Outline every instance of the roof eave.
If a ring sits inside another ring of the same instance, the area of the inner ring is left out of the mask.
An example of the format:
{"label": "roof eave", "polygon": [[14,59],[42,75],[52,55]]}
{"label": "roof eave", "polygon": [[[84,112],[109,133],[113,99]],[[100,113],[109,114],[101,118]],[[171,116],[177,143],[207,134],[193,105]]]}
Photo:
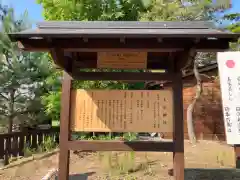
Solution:
{"label": "roof eave", "polygon": [[125,38],[197,38],[213,38],[224,39],[228,39],[232,41],[237,41],[240,37],[240,33],[213,34],[137,34],[139,33],[131,34],[126,33],[116,34],[118,33],[110,34],[104,34],[100,33],[92,34],[82,33],[80,34],[76,33],[68,34],[70,33],[55,34],[31,33],[27,34],[19,33],[11,33],[13,34],[8,34],[10,38],[12,41],[16,41],[22,39],[29,39],[46,38],[50,39],[57,38],[82,38],[120,38],[124,37]]}

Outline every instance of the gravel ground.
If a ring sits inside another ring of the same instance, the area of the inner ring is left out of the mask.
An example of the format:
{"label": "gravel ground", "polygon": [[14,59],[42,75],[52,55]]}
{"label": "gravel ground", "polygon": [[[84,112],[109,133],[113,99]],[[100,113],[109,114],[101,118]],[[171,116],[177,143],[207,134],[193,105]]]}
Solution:
{"label": "gravel ground", "polygon": [[[168,169],[172,168],[172,153],[143,153],[135,153],[135,163],[136,171],[123,175],[115,174],[111,176],[107,175],[110,170],[108,165],[106,163],[107,158],[99,160],[100,156],[99,153],[86,154],[86,153],[77,154],[71,153],[70,168],[71,180],[116,180],[123,179],[155,180],[170,180],[173,178],[168,176]],[[185,142],[185,180],[240,180],[240,171],[233,169],[234,165],[234,153],[232,147],[216,142],[202,141],[195,146],[191,146],[188,142]],[[30,162],[23,165],[14,167],[0,171],[0,180],[40,180],[50,169],[58,167],[58,153],[47,158]]]}

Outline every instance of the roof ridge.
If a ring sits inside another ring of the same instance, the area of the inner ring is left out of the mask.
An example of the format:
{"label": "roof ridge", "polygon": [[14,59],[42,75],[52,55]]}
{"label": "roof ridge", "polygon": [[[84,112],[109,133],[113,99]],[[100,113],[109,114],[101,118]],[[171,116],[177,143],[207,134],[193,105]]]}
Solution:
{"label": "roof ridge", "polygon": [[60,29],[58,28],[65,29],[209,29],[213,28],[213,24],[209,22],[205,21],[44,21],[46,22],[41,22],[37,23],[37,27],[40,29]]}

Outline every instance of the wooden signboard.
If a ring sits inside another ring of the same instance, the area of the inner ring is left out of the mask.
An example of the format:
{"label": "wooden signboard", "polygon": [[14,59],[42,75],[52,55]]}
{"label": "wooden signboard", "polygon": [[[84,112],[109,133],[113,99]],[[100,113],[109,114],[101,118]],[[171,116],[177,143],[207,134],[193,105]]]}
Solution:
{"label": "wooden signboard", "polygon": [[173,131],[172,127],[173,117],[172,91],[170,90],[117,90],[71,90],[71,130],[75,131],[96,132],[171,132]]}
{"label": "wooden signboard", "polygon": [[125,69],[146,69],[147,67],[147,52],[98,52],[98,56],[97,65],[98,68],[106,68]]}

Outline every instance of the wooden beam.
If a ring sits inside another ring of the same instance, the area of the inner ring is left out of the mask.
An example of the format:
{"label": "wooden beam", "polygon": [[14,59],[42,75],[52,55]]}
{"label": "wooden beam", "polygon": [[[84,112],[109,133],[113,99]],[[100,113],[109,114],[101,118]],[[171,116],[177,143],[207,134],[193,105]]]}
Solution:
{"label": "wooden beam", "polygon": [[[157,38],[126,38],[125,43],[121,43],[120,38],[110,38],[106,39],[100,38],[89,38],[87,42],[80,38],[65,38],[60,39],[52,39],[51,43],[45,39],[22,39],[18,41],[22,44],[18,47],[25,50],[34,51],[48,51],[53,48],[61,48],[67,51],[74,51],[91,52],[104,51],[114,49],[121,49],[125,51],[127,50],[132,51],[139,49],[150,52],[169,51],[169,52],[176,51],[180,51],[184,49],[189,47],[195,40],[190,38],[172,38],[164,39],[159,42]],[[225,50],[229,48],[229,44],[228,39],[222,40],[216,40],[200,39],[196,44],[196,51],[220,51]]]}
{"label": "wooden beam", "polygon": [[[73,68],[77,69],[97,69],[97,59],[81,59],[81,57],[80,57],[73,59]],[[168,69],[168,58],[166,57],[161,57],[158,59],[148,59],[147,64],[147,69]],[[76,59],[78,60],[75,60]]]}
{"label": "wooden beam", "polygon": [[[55,63],[56,64],[67,71],[70,72],[72,71],[70,67],[68,67],[69,69],[67,70],[66,64],[68,61],[72,61],[72,68],[76,70],[73,71],[79,71],[76,69],[96,69],[97,67],[97,53],[95,52],[84,52],[86,53],[80,52],[72,52],[67,54],[62,58],[63,55],[62,50],[58,49],[54,49],[54,51],[51,51],[51,53]],[[186,66],[189,63],[190,65],[193,64],[193,58],[190,59],[190,64],[189,61],[189,51],[183,51],[179,52],[172,52],[170,56],[169,53],[158,53],[152,53],[154,52],[148,53],[147,68],[148,69],[163,69],[167,70],[170,68],[169,65],[169,61],[175,61],[179,70]],[[181,57],[181,60],[175,58],[178,58]],[[62,62],[61,59],[65,59]]]}
{"label": "wooden beam", "polygon": [[[148,52],[147,59],[147,69],[163,69],[168,70],[170,67],[171,61],[175,61],[176,65],[176,68],[179,70],[183,68],[189,64],[193,64],[193,60],[195,56],[195,54],[193,54],[193,58],[189,58],[192,52],[193,51],[187,50],[186,51],[174,52],[168,53],[170,52]],[[96,69],[97,67],[97,52],[73,52],[72,55],[73,66],[75,69],[79,68],[83,69],[88,68]],[[178,58],[181,57],[181,60]]]}
{"label": "wooden beam", "polygon": [[68,52],[117,52],[136,52],[140,51],[151,52],[175,52],[184,50],[184,48],[183,47],[163,48],[165,47],[159,48],[127,48],[114,48],[108,47],[104,48],[104,46],[101,48],[65,48],[64,50]]}
{"label": "wooden beam", "polygon": [[171,80],[175,77],[171,74],[167,73],[156,73],[144,72],[140,73],[134,72],[82,72],[78,71],[76,72],[74,71],[72,75],[76,80],[111,80],[115,81],[134,80],[143,80],[141,81],[150,80],[160,80],[158,79],[167,80]]}
{"label": "wooden beam", "polygon": [[42,39],[35,40],[25,39],[21,39],[23,40],[18,40],[17,42],[19,50],[20,49],[26,51],[44,52],[48,52],[52,50],[50,49],[54,49],[53,48],[46,40]]}
{"label": "wooden beam", "polygon": [[168,152],[172,152],[173,150],[173,142],[168,142],[148,141],[102,141],[98,140],[92,141],[87,141],[83,140],[85,141],[69,141],[68,144],[68,149],[71,150],[75,150],[94,151],[149,151]]}
{"label": "wooden beam", "polygon": [[52,48],[50,51],[50,53],[52,57],[55,64],[71,75],[72,71],[72,61],[70,57],[64,55],[64,51],[62,49],[56,48]]}
{"label": "wooden beam", "polygon": [[184,128],[183,109],[183,104],[182,85],[182,75],[180,71],[178,72],[175,71],[176,75],[173,81],[173,98],[174,110],[173,114],[174,118],[173,129],[173,139],[174,143],[173,160],[173,172],[175,179],[176,180],[184,180]]}
{"label": "wooden beam", "polygon": [[63,50],[54,48],[50,50],[50,55],[51,55],[53,60],[55,64],[61,68],[64,68],[64,59],[65,59]]}
{"label": "wooden beam", "polygon": [[240,145],[234,145],[235,159],[235,167],[238,169],[240,169]]}
{"label": "wooden beam", "polygon": [[[191,39],[180,38],[164,39],[160,42],[159,42],[157,38],[149,38],[135,39],[133,38],[125,39],[125,43],[121,43],[119,39],[120,38],[112,39],[114,38],[106,39],[97,38],[93,39],[89,39],[87,43],[85,42],[81,39],[72,39],[71,41],[67,39],[57,39],[53,40],[54,44],[53,45],[58,47],[65,48],[67,49],[65,50],[86,51],[88,48],[88,51],[94,51],[94,49],[97,49],[98,51],[102,49],[130,49],[134,50],[139,49],[145,50],[143,49],[150,49],[154,50],[154,49],[158,50],[162,49],[162,51],[169,49],[170,50],[182,50],[189,46],[193,44],[193,40]],[[202,39],[197,43],[196,44],[196,48],[199,49],[213,49],[217,47],[221,49],[224,48],[228,47],[228,41],[223,41]]]}
{"label": "wooden beam", "polygon": [[68,142],[70,138],[70,116],[71,92],[71,84],[72,78],[65,72],[64,71],[62,87],[61,103],[60,132],[60,146],[59,165],[59,170],[58,179],[61,180],[68,180],[69,178],[69,150],[67,146],[66,145]]}

